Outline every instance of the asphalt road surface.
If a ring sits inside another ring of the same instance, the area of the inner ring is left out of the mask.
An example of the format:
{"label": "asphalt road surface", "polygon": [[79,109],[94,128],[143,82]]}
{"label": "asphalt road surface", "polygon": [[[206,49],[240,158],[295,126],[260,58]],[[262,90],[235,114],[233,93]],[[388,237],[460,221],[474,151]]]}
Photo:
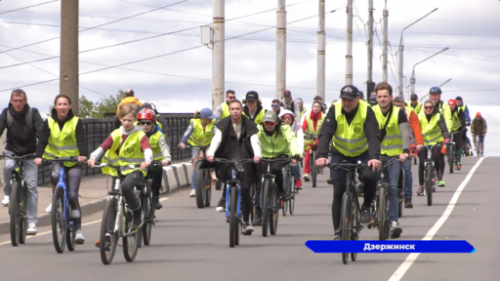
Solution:
{"label": "asphalt road surface", "polygon": [[[157,212],[158,224],[154,227],[151,245],[140,248],[135,261],[128,264],[123,257],[122,248],[118,247],[112,265],[106,266],[101,263],[98,249],[93,244],[99,233],[101,213],[83,218],[84,234],[87,241],[73,252],[56,253],[53,246],[51,232],[48,227],[38,228],[38,235],[18,247],[11,247],[8,235],[0,236],[0,267],[3,280],[138,280],[147,278],[151,280],[268,280],[275,277],[284,280],[439,280],[498,280],[498,250],[500,246],[495,216],[498,209],[496,199],[500,197],[498,170],[500,158],[484,158],[472,175],[468,175],[478,161],[477,156],[463,159],[462,171],[445,174],[446,187],[438,189],[434,196],[434,206],[427,206],[425,197],[413,197],[414,209],[404,211],[399,224],[404,228],[400,239],[422,240],[427,234],[435,240],[466,240],[476,248],[477,252],[472,254],[358,254],[358,261],[343,265],[340,254],[315,254],[303,244],[308,240],[330,240],[334,237],[331,216],[332,187],[326,184],[326,174],[319,178],[319,186],[313,190],[310,183],[304,183],[305,188],[297,197],[295,215],[284,217],[280,214],[277,236],[262,237],[260,227],[256,227],[252,236],[240,236],[240,246],[229,248],[229,227],[222,213],[215,213],[215,206],[207,209],[197,209],[193,198],[188,198],[188,189],[174,194],[163,200],[164,208]],[[378,240],[377,230],[365,228],[361,233],[361,240]],[[215,191],[211,202],[216,202],[220,195],[220,191]],[[414,183],[418,183],[416,169],[414,165]],[[444,214],[447,207],[451,214]]]}

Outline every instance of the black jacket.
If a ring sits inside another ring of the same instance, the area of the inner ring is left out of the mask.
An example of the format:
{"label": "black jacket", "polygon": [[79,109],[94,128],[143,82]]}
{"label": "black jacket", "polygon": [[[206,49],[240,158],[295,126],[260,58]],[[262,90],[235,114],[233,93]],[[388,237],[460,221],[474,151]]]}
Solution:
{"label": "black jacket", "polygon": [[[76,130],[75,135],[76,133],[77,144],[80,154],[80,156],[84,156],[88,157],[88,152],[85,143],[86,138],[84,129],[82,119],[79,119],[77,123]],[[41,158],[43,154],[48,143],[48,140],[51,133],[48,123],[48,119],[43,123],[43,127],[40,136],[38,145],[36,151],[36,157]],[[67,119],[64,121],[60,121],[57,116],[57,112],[54,108],[51,113],[51,117],[58,122],[61,131],[65,123],[75,117],[71,109],[69,111]]]}
{"label": "black jacket", "polygon": [[[10,103],[8,108],[3,110],[0,116],[0,136],[2,135],[5,129],[7,129],[6,144],[5,149],[11,151],[20,156],[35,153],[37,146],[37,139],[40,135],[43,124],[43,120],[39,112],[36,108],[31,108],[32,112],[32,121],[33,127],[31,130],[28,126],[25,119],[26,114],[30,108],[30,107],[27,103],[24,108],[20,113],[16,113]],[[12,125],[9,127],[7,123],[7,116],[9,110],[13,117]]]}
{"label": "black jacket", "polygon": [[[369,159],[380,159],[381,147],[380,145],[381,141],[381,133],[379,129],[379,125],[375,115],[371,107],[367,105],[367,114],[365,122],[363,126],[368,143]],[[337,124],[335,116],[335,106],[331,106],[326,116],[318,137],[318,158],[327,158],[330,144],[337,128]],[[348,113],[342,109],[342,114],[344,114],[349,125],[351,123],[359,108],[359,104],[352,112]],[[333,146],[332,153],[341,155]]]}

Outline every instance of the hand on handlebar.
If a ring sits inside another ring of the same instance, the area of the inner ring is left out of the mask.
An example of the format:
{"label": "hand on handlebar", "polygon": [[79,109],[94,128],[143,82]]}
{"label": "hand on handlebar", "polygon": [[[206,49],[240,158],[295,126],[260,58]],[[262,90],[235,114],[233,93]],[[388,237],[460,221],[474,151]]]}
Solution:
{"label": "hand on handlebar", "polygon": [[81,163],[85,162],[87,159],[87,157],[85,156],[78,156],[77,161]]}
{"label": "hand on handlebar", "polygon": [[140,166],[142,170],[146,170],[151,163],[151,161],[144,161],[146,162],[142,162]]}
{"label": "hand on handlebar", "polygon": [[163,159],[161,162],[162,165],[165,166],[169,165],[171,162],[169,159]]}
{"label": "hand on handlebar", "polygon": [[423,149],[423,145],[421,144],[419,144],[419,146],[418,144],[416,148],[418,152],[422,150]]}
{"label": "hand on handlebar", "polygon": [[328,159],[326,158],[319,158],[317,159],[316,159],[315,163],[317,167],[321,168],[327,165],[328,161]]}
{"label": "hand on handlebar", "polygon": [[92,168],[95,166],[95,159],[89,159],[87,162],[88,166]]}
{"label": "hand on handlebar", "polygon": [[371,166],[373,171],[374,171],[378,168],[380,168],[382,164],[381,161],[380,161],[376,159],[371,159],[373,160],[369,160],[367,164],[369,168]]}
{"label": "hand on handlebar", "polygon": [[37,167],[38,166],[42,163],[42,158],[36,158],[34,159],[34,163]]}
{"label": "hand on handlebar", "polygon": [[409,156],[407,153],[402,153],[399,157],[399,161],[403,162],[406,161]]}
{"label": "hand on handlebar", "polygon": [[186,147],[184,143],[180,143],[179,146],[180,149],[185,149],[185,147]]}
{"label": "hand on handlebar", "polygon": [[254,159],[254,163],[259,163],[261,159],[261,157],[255,156]]}
{"label": "hand on handlebar", "polygon": [[208,155],[206,158],[209,162],[213,162],[214,160],[214,156],[212,155]]}

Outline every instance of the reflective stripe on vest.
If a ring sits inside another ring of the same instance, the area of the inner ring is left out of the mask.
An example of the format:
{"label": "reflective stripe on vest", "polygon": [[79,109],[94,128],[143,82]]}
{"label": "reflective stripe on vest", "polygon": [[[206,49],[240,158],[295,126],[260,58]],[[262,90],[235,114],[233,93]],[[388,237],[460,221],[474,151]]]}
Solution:
{"label": "reflective stripe on vest", "polygon": [[[107,150],[107,151],[103,158],[103,162],[111,165],[120,166],[121,175],[127,175],[139,169],[145,177],[148,173],[138,167],[144,160],[144,155],[140,144],[142,139],[146,134],[141,130],[136,131],[128,136],[123,144],[120,146],[122,135],[121,129],[116,129],[111,134],[113,141],[111,148]],[[101,172],[113,176],[117,176],[117,172],[110,167],[103,167]],[[135,165],[136,167],[132,169],[127,165]],[[116,150],[120,147],[119,155],[116,154]]]}
{"label": "reflective stripe on vest", "polygon": [[158,143],[160,138],[162,135],[162,134],[159,130],[149,137],[149,142],[153,152],[153,159],[155,160],[159,160],[159,161],[163,160],[163,156],[161,152],[161,148],[160,148]]}
{"label": "reflective stripe on vest", "polygon": [[325,118],[325,114],[321,113],[321,117],[318,119],[317,123],[316,130],[314,130],[314,122],[310,117],[308,114],[305,118],[307,125],[306,131],[304,133],[304,142],[306,143],[310,143],[314,141],[318,136]]}
{"label": "reflective stripe on vest", "polygon": [[364,126],[367,114],[367,104],[360,99],[357,112],[350,125],[349,125],[345,116],[342,112],[342,104],[339,102],[334,104],[335,106],[335,116],[337,124],[337,129],[332,139],[333,145],[338,152],[348,157],[355,157],[360,155],[368,150],[368,142],[365,135]]}
{"label": "reflective stripe on vest", "polygon": [[[44,152],[43,157],[49,159],[53,159],[56,157],[77,157],[80,153],[77,145],[76,132],[76,128],[79,118],[75,116],[64,123],[62,130],[61,132],[60,128],[59,123],[52,118],[53,117],[48,117],[48,126],[50,130],[50,134],[47,145]],[[64,162],[63,165],[67,167],[72,167],[76,165],[76,162]]]}
{"label": "reflective stripe on vest", "polygon": [[194,124],[193,125],[193,131],[189,139],[188,138],[188,143],[194,146],[209,146],[214,136],[213,132],[213,128],[215,121],[216,120],[211,120],[206,126],[204,130],[202,123],[201,125],[201,119],[191,119],[190,123]]}
{"label": "reflective stripe on vest", "polygon": [[426,115],[424,110],[419,114],[419,118],[421,125],[422,133],[424,141],[424,145],[432,145],[443,141],[444,139],[440,128],[438,123],[442,114],[438,113],[434,114],[428,123]]}
{"label": "reflective stripe on vest", "polygon": [[[403,153],[403,144],[400,132],[398,123],[399,119],[400,107],[392,106],[393,111],[390,119],[387,124],[386,129],[386,134],[384,139],[381,143],[381,155],[394,156],[399,155]],[[372,107],[376,117],[379,125],[379,129],[382,130],[385,124],[387,119],[382,112],[381,107],[378,105]]]}

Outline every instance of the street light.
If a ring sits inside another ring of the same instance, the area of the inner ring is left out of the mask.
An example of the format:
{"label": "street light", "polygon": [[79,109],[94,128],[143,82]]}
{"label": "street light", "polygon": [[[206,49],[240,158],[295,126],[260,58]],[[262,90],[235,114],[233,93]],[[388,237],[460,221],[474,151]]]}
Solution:
{"label": "street light", "polygon": [[421,63],[428,60],[433,57],[449,49],[449,47],[446,47],[440,51],[428,57],[423,60],[418,62],[413,66],[411,79],[410,80],[411,87],[411,91],[410,95],[414,93],[415,93],[415,71],[414,71],[416,66]]}
{"label": "street light", "polygon": [[[446,84],[453,79],[450,78],[449,79],[439,86],[440,87],[441,87]],[[422,100],[430,94],[427,94],[423,96],[420,100],[422,102],[424,101]]]}
{"label": "street light", "polygon": [[403,97],[403,49],[404,51],[403,42],[403,32],[408,28],[420,21],[431,14],[432,13],[438,10],[438,8],[435,8],[435,9],[423,16],[404,28],[401,32],[400,42],[398,47],[399,57],[399,68],[398,72],[399,78],[399,85],[398,89],[399,93],[399,96]]}

